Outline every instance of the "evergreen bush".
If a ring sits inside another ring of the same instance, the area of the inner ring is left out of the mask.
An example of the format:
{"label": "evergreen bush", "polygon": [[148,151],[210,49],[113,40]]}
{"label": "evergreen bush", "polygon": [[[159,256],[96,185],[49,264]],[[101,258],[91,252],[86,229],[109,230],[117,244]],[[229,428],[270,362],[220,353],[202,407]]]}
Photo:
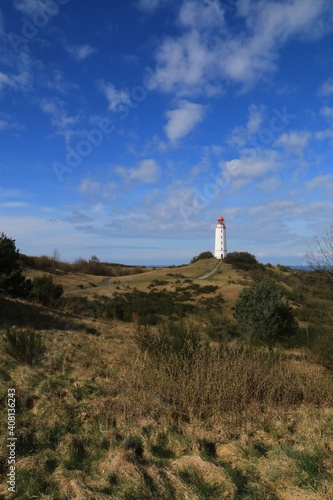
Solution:
{"label": "evergreen bush", "polygon": [[201,253],[197,256],[195,256],[191,259],[190,263],[192,264],[200,260],[207,259],[213,259],[215,258],[211,251],[206,251]]}
{"label": "evergreen bush", "polygon": [[62,285],[58,285],[54,284],[52,276],[43,275],[45,276],[35,277],[32,282],[32,288],[30,293],[30,297],[44,305],[48,305],[61,297],[63,293],[63,289]]}
{"label": "evergreen bush", "polygon": [[272,347],[278,342],[284,342],[297,333],[297,324],[292,310],[288,302],[284,300],[282,293],[278,288],[275,281],[269,277],[250,286],[244,288],[240,294],[235,305],[235,311],[234,315],[237,321],[238,330],[241,335],[249,339],[265,343]]}

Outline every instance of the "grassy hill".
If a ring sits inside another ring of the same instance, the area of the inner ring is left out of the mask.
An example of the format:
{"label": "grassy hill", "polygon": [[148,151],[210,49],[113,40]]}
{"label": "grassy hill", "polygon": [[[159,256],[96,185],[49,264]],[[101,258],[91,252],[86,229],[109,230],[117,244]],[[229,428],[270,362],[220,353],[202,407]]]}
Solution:
{"label": "grassy hill", "polygon": [[[314,334],[316,328],[328,329],[333,304],[328,285],[320,275],[279,267],[261,266],[245,270],[223,263],[209,278],[201,279],[215,268],[217,262],[208,258],[187,266],[146,270],[122,276],[98,275],[51,269],[54,282],[64,285],[65,293],[59,302],[48,307],[22,300],[0,297],[1,332],[0,384],[3,401],[1,408],[0,498],[13,498],[7,490],[7,394],[9,388],[16,388],[16,498],[67,499],[284,499],[333,499],[333,377]],[[243,287],[267,275],[274,278],[290,300],[301,327],[299,335],[289,346],[278,346],[272,353],[264,346],[244,345],[235,334],[233,307]],[[10,355],[7,331],[22,333],[25,347],[16,342]],[[42,272],[38,269],[26,268],[25,274],[32,278]],[[178,339],[186,339],[181,351]],[[27,356],[24,363],[19,354]]]}

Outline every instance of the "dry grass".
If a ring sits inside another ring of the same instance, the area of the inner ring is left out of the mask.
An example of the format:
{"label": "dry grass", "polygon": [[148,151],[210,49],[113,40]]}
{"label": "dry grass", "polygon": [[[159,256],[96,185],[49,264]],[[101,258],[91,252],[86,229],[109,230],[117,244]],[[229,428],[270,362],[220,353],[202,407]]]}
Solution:
{"label": "dry grass", "polygon": [[[263,349],[255,349],[233,343],[218,348],[216,343],[196,350],[190,364],[179,357],[155,359],[146,352],[141,353],[135,342],[136,326],[112,320],[80,318],[69,311],[62,313],[19,301],[0,299],[8,321],[12,325],[19,318],[20,328],[37,327],[47,350],[42,363],[32,367],[20,364],[4,353],[5,339],[2,331],[0,338],[0,393],[4,399],[9,387],[15,387],[17,394],[17,498],[38,498],[51,500],[112,498],[117,500],[168,499],[244,499],[312,500],[333,498],[333,412],[332,373],[316,363],[305,348],[272,354]],[[190,277],[194,278],[210,270],[211,262],[199,262],[183,270],[179,268],[158,270],[143,275],[118,278],[129,283],[120,285],[147,289],[153,279],[168,280],[170,288]],[[229,267],[223,265],[220,272],[202,284],[218,284],[230,311],[245,278]],[[0,498],[8,498],[6,482],[6,431],[1,434],[0,455]],[[1,413],[1,428],[6,430],[6,407],[3,403]],[[165,276],[169,273],[189,273],[187,278]],[[202,335],[203,345],[208,340]]]}
{"label": "dry grass", "polygon": [[26,269],[25,268],[24,273],[25,277],[32,280],[36,277],[39,277],[45,275],[51,275],[55,284],[61,284],[65,291],[70,290],[76,290],[81,287],[88,288],[99,286],[103,281],[104,277],[94,275],[90,275],[79,273],[68,273],[56,272],[51,274],[40,270]]}
{"label": "dry grass", "polygon": [[[171,369],[161,363],[158,367],[138,351],[133,340],[134,326],[119,323],[95,322],[100,336],[91,335],[76,331],[41,331],[47,347],[47,355],[43,365],[33,368],[19,365],[2,356],[2,395],[8,385],[16,387],[18,395],[17,434],[23,446],[17,462],[18,484],[29,493],[45,499],[162,498],[214,499],[229,498],[330,498],[333,442],[332,380],[324,369],[301,358],[288,360],[286,355],[271,366],[266,352],[253,352],[233,347],[231,351],[199,352],[191,367],[184,365]],[[310,468],[311,460],[318,460],[318,466]],[[5,493],[5,485],[3,481],[0,492]],[[3,459],[5,447],[1,446]]]}

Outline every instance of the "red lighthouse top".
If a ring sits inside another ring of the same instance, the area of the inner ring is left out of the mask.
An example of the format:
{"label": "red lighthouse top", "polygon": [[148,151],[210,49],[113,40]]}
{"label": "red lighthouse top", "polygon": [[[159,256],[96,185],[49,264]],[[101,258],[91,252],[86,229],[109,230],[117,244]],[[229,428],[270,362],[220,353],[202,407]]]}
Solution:
{"label": "red lighthouse top", "polygon": [[224,220],[224,218],[220,215],[217,220],[219,222],[225,221]]}

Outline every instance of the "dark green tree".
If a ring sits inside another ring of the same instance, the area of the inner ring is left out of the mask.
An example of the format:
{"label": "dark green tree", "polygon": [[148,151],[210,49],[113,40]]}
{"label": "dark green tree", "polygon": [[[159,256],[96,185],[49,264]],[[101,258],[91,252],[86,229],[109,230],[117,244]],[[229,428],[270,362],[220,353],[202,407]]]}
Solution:
{"label": "dark green tree", "polygon": [[58,285],[54,284],[52,276],[43,275],[45,276],[35,277],[32,282],[32,288],[30,293],[30,297],[44,305],[48,305],[56,300],[60,298],[63,293],[63,289],[62,285]]}
{"label": "dark green tree", "polygon": [[259,264],[255,256],[247,252],[232,252],[228,253],[224,259],[224,262],[230,264],[235,268],[245,270],[253,269],[258,268]]}
{"label": "dark green tree", "polygon": [[275,281],[269,277],[250,286],[244,288],[240,294],[236,303],[234,315],[237,321],[238,332],[244,337],[252,341],[268,344],[272,348],[277,342],[285,342],[292,336],[296,334],[298,327],[292,309],[289,304],[284,298]]}
{"label": "dark green tree", "polygon": [[19,262],[19,251],[16,249],[15,240],[8,237],[2,232],[0,235],[0,291],[8,295],[16,297],[25,297],[29,294],[31,287],[31,281],[25,279],[21,272]]}
{"label": "dark green tree", "polygon": [[31,290],[32,284],[30,279],[26,279],[22,274],[21,270],[17,269],[7,276],[2,279],[1,284],[4,293],[13,297],[17,297],[28,298]]}
{"label": "dark green tree", "polygon": [[8,237],[2,232],[0,235],[0,278],[10,275],[14,271],[18,268],[18,263],[19,253],[16,249],[15,240]]}

